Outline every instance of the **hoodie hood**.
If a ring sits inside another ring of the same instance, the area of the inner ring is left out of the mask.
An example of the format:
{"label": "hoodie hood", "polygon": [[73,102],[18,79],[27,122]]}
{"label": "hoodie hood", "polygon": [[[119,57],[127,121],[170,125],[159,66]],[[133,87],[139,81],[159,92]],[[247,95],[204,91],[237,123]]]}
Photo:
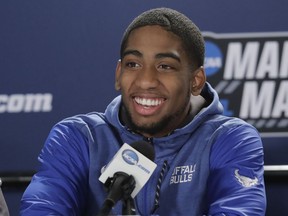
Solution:
{"label": "hoodie hood", "polygon": [[[175,136],[181,135],[185,133],[190,133],[200,124],[208,117],[211,115],[219,114],[223,114],[223,107],[219,100],[219,97],[216,91],[212,88],[210,84],[206,82],[206,83],[200,95],[195,97],[196,96],[191,96],[192,115],[194,116],[193,120],[191,121],[183,127],[177,129],[168,136],[165,136],[169,139]],[[120,130],[124,130],[131,133],[120,121],[119,116],[119,112],[121,104],[121,95],[119,95],[108,105],[105,111],[105,115],[109,123]],[[157,139],[166,139],[164,137]]]}

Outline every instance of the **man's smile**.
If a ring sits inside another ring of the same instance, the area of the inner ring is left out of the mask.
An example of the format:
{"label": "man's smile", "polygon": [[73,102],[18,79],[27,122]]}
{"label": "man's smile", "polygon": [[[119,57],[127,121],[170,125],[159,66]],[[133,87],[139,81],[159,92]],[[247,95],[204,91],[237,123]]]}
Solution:
{"label": "man's smile", "polygon": [[152,98],[138,97],[138,96],[133,98],[135,111],[139,114],[142,115],[152,115],[156,113],[156,111],[157,111],[161,108],[164,103],[166,99],[162,98]]}
{"label": "man's smile", "polygon": [[134,100],[135,100],[137,104],[144,106],[149,106],[147,107],[153,106],[157,106],[163,103],[165,99],[161,98],[147,98],[135,97]]}

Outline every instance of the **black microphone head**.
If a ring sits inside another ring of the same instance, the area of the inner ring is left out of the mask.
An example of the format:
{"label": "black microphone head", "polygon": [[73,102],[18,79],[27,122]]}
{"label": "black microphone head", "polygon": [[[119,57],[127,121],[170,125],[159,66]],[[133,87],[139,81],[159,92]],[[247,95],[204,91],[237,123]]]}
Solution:
{"label": "black microphone head", "polygon": [[132,147],[139,152],[152,161],[154,161],[155,156],[155,152],[153,147],[152,144],[149,143],[145,141],[141,140],[139,141],[138,141],[131,143],[131,147]]}

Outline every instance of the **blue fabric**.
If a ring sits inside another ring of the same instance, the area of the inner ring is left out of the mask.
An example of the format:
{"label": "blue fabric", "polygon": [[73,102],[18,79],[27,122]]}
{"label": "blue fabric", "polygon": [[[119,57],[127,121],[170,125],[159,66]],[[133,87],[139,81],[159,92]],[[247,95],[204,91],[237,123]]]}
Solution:
{"label": "blue fabric", "polygon": [[[232,215],[265,215],[266,203],[263,175],[263,152],[262,143],[258,133],[254,128],[240,119],[222,116],[222,108],[217,94],[207,82],[204,94],[213,99],[211,103],[197,114],[191,122],[182,128],[175,130],[170,136],[152,139],[155,151],[155,161],[157,168],[145,186],[136,197],[135,201],[137,213],[141,215],[196,215]],[[121,98],[119,95],[108,106],[105,113],[92,113],[72,117],[64,120],[55,125],[51,131],[39,156],[40,167],[24,194],[21,203],[21,215],[95,215],[101,207],[106,196],[106,192],[103,185],[98,179],[101,173],[101,168],[107,164],[124,142],[130,144],[135,141],[143,139],[143,137],[128,130],[120,123],[118,116]],[[153,212],[156,187],[160,171],[165,160],[169,163],[162,182],[160,196],[160,206]],[[122,203],[118,202],[111,213],[117,215],[122,213]],[[255,184],[245,185],[247,179]]]}

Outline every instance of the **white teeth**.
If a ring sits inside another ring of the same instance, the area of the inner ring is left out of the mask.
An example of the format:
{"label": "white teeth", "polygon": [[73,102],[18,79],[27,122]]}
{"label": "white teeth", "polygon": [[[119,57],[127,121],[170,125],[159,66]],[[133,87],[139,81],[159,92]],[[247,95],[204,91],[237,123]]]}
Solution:
{"label": "white teeth", "polygon": [[156,106],[160,105],[163,101],[164,100],[158,99],[148,99],[137,97],[135,97],[135,101],[139,104],[145,106]]}

